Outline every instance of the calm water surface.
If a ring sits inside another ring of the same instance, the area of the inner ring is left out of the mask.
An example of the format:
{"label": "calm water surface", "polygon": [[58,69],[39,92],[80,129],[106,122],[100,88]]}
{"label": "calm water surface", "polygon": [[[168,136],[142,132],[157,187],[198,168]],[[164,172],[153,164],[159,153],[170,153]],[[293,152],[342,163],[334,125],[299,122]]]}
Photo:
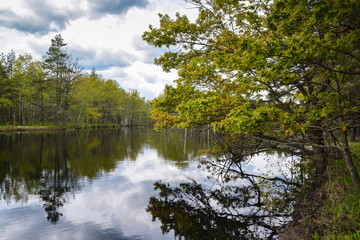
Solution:
{"label": "calm water surface", "polygon": [[183,132],[160,133],[149,129],[109,129],[73,132],[43,133],[18,133],[0,135],[0,239],[164,239],[174,239],[173,233],[162,234],[160,223],[152,220],[152,216],[146,210],[150,197],[156,194],[153,184],[158,180],[166,182],[178,182],[185,179],[189,175],[200,177],[204,174],[197,168],[196,154],[202,142],[196,139],[183,142]]}
{"label": "calm water surface", "polygon": [[[159,133],[149,129],[109,129],[105,130],[76,131],[49,133],[22,133],[0,134],[0,239],[174,239],[187,225],[192,232],[202,221],[201,229],[195,233],[195,237],[189,233],[188,238],[206,239],[206,237],[197,235],[202,231],[211,234],[205,224],[209,224],[213,227],[222,225],[231,226],[226,215],[204,213],[204,209],[209,208],[203,196],[213,196],[211,191],[200,188],[195,184],[182,186],[186,194],[174,193],[170,200],[168,185],[158,185],[158,189],[154,191],[154,183],[160,180],[164,183],[174,185],[191,178],[208,186],[213,186],[216,180],[207,178],[207,172],[198,166],[198,150],[209,143],[205,136],[184,141],[184,133],[180,131]],[[225,234],[237,232],[244,222],[235,221],[234,228],[227,229]],[[248,166],[249,170],[263,167],[262,160]],[[159,188],[166,196],[162,198],[153,198],[159,194]],[[183,221],[180,231],[173,221]],[[181,201],[174,201],[175,194]],[[194,198],[189,192],[198,196]],[[243,229],[249,228],[245,223]],[[246,231],[238,234],[248,234]],[[201,191],[200,195],[194,191]],[[241,196],[246,196],[244,191]]]}

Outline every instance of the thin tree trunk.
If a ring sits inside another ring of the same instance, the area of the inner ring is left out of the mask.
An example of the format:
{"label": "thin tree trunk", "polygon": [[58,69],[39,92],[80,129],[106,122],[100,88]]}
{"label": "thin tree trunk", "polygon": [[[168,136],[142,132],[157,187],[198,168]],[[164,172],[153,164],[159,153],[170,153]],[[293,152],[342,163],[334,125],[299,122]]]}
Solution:
{"label": "thin tree trunk", "polygon": [[14,110],[13,112],[13,126],[17,125],[16,124],[16,114]]}
{"label": "thin tree trunk", "polygon": [[350,141],[355,141],[356,139],[356,131],[355,133],[356,129],[354,128],[350,128]]}
{"label": "thin tree trunk", "polygon": [[80,110],[76,124],[76,128],[78,128],[79,124],[79,122],[81,115],[82,109],[80,109]]}
{"label": "thin tree trunk", "polygon": [[21,105],[22,119],[22,125],[25,125],[25,121],[24,106],[24,102],[22,101]]}
{"label": "thin tree trunk", "polygon": [[[348,143],[347,135],[347,131],[346,129],[342,129],[340,134],[341,134],[342,151],[349,171],[355,188],[358,189],[360,188],[360,181],[358,173],[356,168],[352,160],[350,149]],[[343,107],[342,109],[341,100],[339,96],[337,99],[338,108],[340,113],[339,122],[339,126],[344,126]],[[340,93],[340,85],[338,80],[336,83],[338,92]]]}
{"label": "thin tree trunk", "polygon": [[326,181],[327,177],[326,172],[327,164],[327,160],[325,150],[323,147],[317,147],[323,145],[324,145],[324,140],[322,131],[316,131],[312,133],[313,135],[314,140],[313,141],[319,146],[315,146],[313,147],[314,153],[315,175],[315,185],[320,186]]}
{"label": "thin tree trunk", "polygon": [[81,104],[81,106],[80,110],[76,124],[76,128],[78,128],[79,122],[81,115],[83,107],[84,101],[84,97],[86,96],[83,96]]}
{"label": "thin tree trunk", "polygon": [[356,189],[359,189],[360,187],[360,181],[358,172],[352,160],[350,149],[348,144],[347,135],[346,131],[341,131],[341,135],[342,149],[345,160],[349,171],[352,179],[352,181]]}
{"label": "thin tree trunk", "polygon": [[184,148],[183,153],[184,151],[184,157],[186,154],[186,149],[187,135],[187,129],[185,129],[184,142]]}
{"label": "thin tree trunk", "polygon": [[20,124],[22,124],[21,115],[21,104],[19,101],[18,108],[18,119]]}
{"label": "thin tree trunk", "polygon": [[55,125],[58,126],[59,124],[59,115],[60,107],[58,103],[57,102],[56,112],[55,121]]}
{"label": "thin tree trunk", "polygon": [[44,105],[43,94],[41,97],[41,122],[43,126],[44,124]]}

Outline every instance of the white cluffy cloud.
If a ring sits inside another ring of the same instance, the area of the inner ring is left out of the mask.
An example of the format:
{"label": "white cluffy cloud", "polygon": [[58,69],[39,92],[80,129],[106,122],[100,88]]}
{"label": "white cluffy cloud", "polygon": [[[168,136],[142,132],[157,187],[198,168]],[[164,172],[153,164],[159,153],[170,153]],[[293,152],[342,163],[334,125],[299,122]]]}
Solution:
{"label": "white cluffy cloud", "polygon": [[143,32],[147,30],[149,25],[158,26],[158,13],[167,13],[174,18],[176,12],[188,15],[192,20],[198,12],[183,0],[65,0],[61,1],[39,0],[0,0],[0,52],[7,53],[12,49],[18,54],[30,53],[35,58],[40,60],[46,53],[54,36],[59,32],[68,46],[68,51],[74,58],[78,58],[81,65],[87,70],[96,69],[107,79],[115,79],[125,89],[138,89],[145,98],[151,99],[160,94],[166,84],[171,84],[176,77],[175,73],[166,74],[162,72],[161,68],[153,64],[153,58],[161,55],[167,49],[156,49],[140,39]]}

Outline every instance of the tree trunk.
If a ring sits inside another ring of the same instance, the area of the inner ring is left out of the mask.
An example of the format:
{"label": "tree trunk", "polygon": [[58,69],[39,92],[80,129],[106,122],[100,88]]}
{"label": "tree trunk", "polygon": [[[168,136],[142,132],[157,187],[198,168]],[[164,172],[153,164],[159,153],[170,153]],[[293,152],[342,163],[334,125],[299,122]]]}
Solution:
{"label": "tree trunk", "polygon": [[60,108],[59,104],[57,104],[55,116],[55,125],[58,126],[59,126],[59,114]]}
{"label": "tree trunk", "polygon": [[355,141],[356,139],[356,129],[354,128],[350,128],[350,141]]}
{"label": "tree trunk", "polygon": [[350,149],[348,144],[347,135],[346,131],[341,131],[341,137],[342,149],[345,160],[353,182],[355,188],[358,189],[360,188],[360,181],[358,172],[352,160]]}
{"label": "tree trunk", "polygon": [[22,125],[25,125],[25,118],[24,107],[24,103],[22,100],[21,106],[21,110],[22,116],[21,120],[22,118]]}
{"label": "tree trunk", "polygon": [[81,117],[82,109],[82,105],[78,116],[78,118],[76,124],[76,128],[78,128],[80,119]]}
{"label": "tree trunk", "polygon": [[18,116],[19,124],[22,125],[21,114],[21,104],[19,101],[18,108]]}
{"label": "tree trunk", "polygon": [[44,124],[44,105],[43,94],[41,97],[41,122],[43,126]]}
{"label": "tree trunk", "polygon": [[13,126],[17,125],[16,124],[16,114],[14,109],[13,114]]}
{"label": "tree trunk", "polygon": [[314,147],[315,167],[316,168],[315,175],[315,179],[316,185],[321,186],[326,181],[327,177],[326,172],[327,162],[326,155],[323,147]]}
{"label": "tree trunk", "polygon": [[[341,137],[342,151],[349,171],[355,188],[358,189],[360,188],[360,182],[359,175],[355,166],[352,160],[350,149],[348,144],[347,133],[347,129],[342,128],[341,131]],[[337,99],[338,108],[340,113],[339,122],[339,126],[346,126],[344,120],[344,113],[343,108],[341,104],[341,99],[339,96]],[[340,93],[341,88],[340,87],[339,81],[336,82],[338,92]]]}
{"label": "tree trunk", "polygon": [[324,147],[320,147],[324,145],[324,141],[323,132],[320,130],[316,130],[309,134],[311,135],[310,136],[311,140],[314,144],[313,149],[314,157],[313,155],[313,160],[315,168],[315,178],[314,178],[316,186],[321,186],[326,181],[327,177],[326,173],[327,163],[327,159],[325,149]]}

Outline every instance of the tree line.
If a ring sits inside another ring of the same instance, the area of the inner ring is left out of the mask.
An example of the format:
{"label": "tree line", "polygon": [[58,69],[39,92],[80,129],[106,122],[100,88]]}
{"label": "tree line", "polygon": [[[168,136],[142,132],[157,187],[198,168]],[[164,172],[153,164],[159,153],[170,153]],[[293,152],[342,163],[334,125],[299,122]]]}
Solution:
{"label": "tree line", "polygon": [[106,80],[93,69],[90,73],[84,73],[77,59],[73,59],[68,52],[63,37],[59,33],[51,40],[51,44],[42,61],[36,60],[29,53],[17,56],[13,50],[7,54],[2,53],[0,57],[0,124],[5,125],[51,125],[62,126],[73,125],[77,127],[83,126],[112,124],[125,125],[149,124],[149,105],[137,90],[124,91],[115,80]]}
{"label": "tree line", "polygon": [[[224,133],[226,137],[221,147],[227,152],[232,153],[233,163],[241,162],[248,155],[271,149],[278,149],[295,153],[301,152],[304,157],[309,160],[314,169],[314,184],[321,185],[327,180],[326,167],[332,156],[342,156],[345,160],[355,188],[360,188],[359,174],[352,160],[357,158],[350,151],[348,142],[349,132],[353,140],[360,125],[360,6],[358,1],[349,0],[311,1],[304,0],[296,1],[283,0],[269,1],[256,0],[252,1],[192,0],[188,2],[198,9],[198,18],[192,23],[187,16],[178,14],[173,18],[166,14],[160,14],[160,27],[156,28],[152,26],[143,35],[143,39],[153,46],[172,48],[154,61],[163,67],[164,71],[177,70],[179,75],[175,86],[167,86],[162,95],[153,101],[154,110],[152,114],[159,128],[174,127],[181,128],[210,127],[219,133]],[[245,140],[251,146],[251,152],[240,147]]]}

